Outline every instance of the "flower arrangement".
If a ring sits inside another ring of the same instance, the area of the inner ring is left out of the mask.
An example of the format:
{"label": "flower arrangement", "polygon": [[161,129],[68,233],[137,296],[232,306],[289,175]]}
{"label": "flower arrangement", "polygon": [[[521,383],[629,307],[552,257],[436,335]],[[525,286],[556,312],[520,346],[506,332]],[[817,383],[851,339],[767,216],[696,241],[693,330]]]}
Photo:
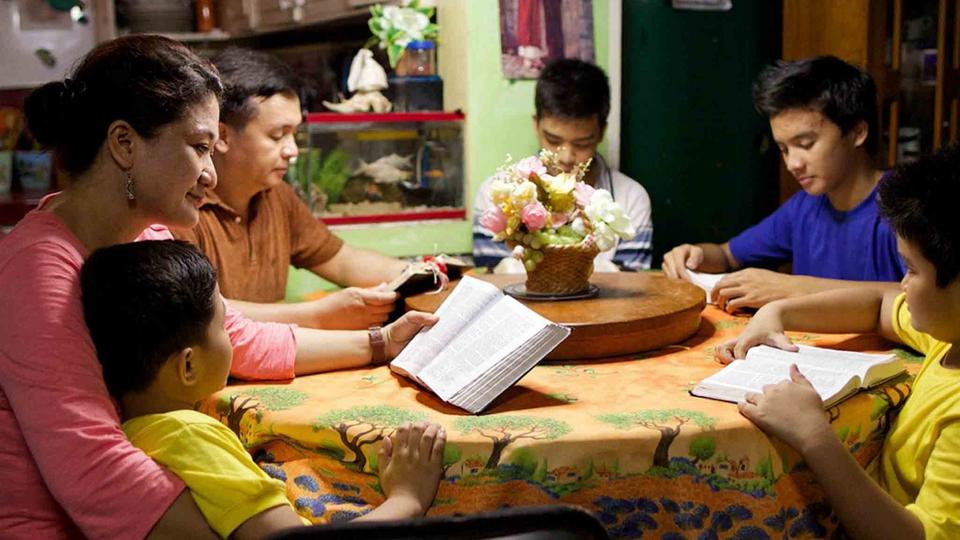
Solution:
{"label": "flower arrangement", "polygon": [[527,157],[512,165],[508,163],[499,168],[491,184],[490,193],[494,208],[485,212],[479,219],[480,224],[494,233],[494,239],[514,246],[513,256],[521,260],[527,272],[533,272],[544,259],[544,250],[550,246],[571,246],[596,247],[599,252],[614,248],[617,238],[630,239],[636,234],[627,216],[608,191],[595,188],[582,181],[591,161],[577,165],[571,172],[563,172],[558,163],[558,154],[543,149],[538,156]]}
{"label": "flower arrangement", "polygon": [[406,47],[411,41],[415,41],[436,38],[438,31],[438,26],[430,21],[436,9],[431,7],[420,7],[420,0],[409,0],[403,7],[375,5],[370,8],[372,17],[367,21],[373,36],[364,47],[368,47],[378,42],[381,49],[386,49],[391,68],[396,68],[400,58]]}

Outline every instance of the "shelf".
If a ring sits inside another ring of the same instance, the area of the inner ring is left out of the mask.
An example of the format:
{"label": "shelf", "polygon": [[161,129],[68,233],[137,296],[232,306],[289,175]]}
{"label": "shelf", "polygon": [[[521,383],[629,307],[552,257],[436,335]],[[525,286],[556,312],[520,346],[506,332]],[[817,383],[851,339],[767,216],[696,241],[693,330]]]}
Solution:
{"label": "shelf", "polygon": [[386,214],[380,214],[349,216],[321,216],[319,217],[327,226],[365,224],[375,224],[417,221],[448,220],[462,220],[466,218],[466,209],[447,209],[443,210],[423,211]]}
{"label": "shelf", "polygon": [[224,41],[231,39],[233,36],[219,29],[215,29],[208,32],[192,32],[170,33],[164,33],[160,35],[182,42],[201,42]]}
{"label": "shelf", "polygon": [[465,115],[461,112],[427,111],[417,111],[419,112],[377,113],[346,113],[322,112],[308,113],[305,120],[307,124],[331,124],[354,123],[380,123],[443,122],[464,121]]}

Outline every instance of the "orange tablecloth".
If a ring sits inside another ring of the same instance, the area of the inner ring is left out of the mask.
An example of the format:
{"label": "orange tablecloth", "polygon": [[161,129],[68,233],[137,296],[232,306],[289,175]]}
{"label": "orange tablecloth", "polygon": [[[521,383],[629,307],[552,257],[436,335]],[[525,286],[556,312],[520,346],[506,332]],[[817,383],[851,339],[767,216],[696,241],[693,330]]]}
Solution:
{"label": "orange tablecloth", "polygon": [[[719,369],[712,356],[715,345],[738,333],[748,320],[707,307],[698,334],[681,344],[638,356],[572,364],[538,366],[480,417],[464,414],[383,367],[306,376],[286,384],[231,385],[202,404],[201,409],[231,426],[267,473],[284,480],[297,511],[316,523],[348,519],[368,511],[383,500],[374,470],[379,441],[395,427],[407,421],[428,420],[443,424],[448,434],[444,477],[430,515],[472,512],[510,506],[563,502],[581,505],[597,513],[613,537],[640,537],[645,531],[657,538],[763,538],[829,535],[837,526],[820,489],[797,455],[778,441],[772,441],[739,414],[733,404],[691,397],[688,392],[694,383]],[[907,376],[885,386],[859,394],[828,411],[835,430],[862,465],[876,456],[891,415],[910,391]],[[874,336],[825,336],[793,334],[796,341],[854,350],[889,350],[891,345]],[[898,349],[915,370],[921,359]]]}

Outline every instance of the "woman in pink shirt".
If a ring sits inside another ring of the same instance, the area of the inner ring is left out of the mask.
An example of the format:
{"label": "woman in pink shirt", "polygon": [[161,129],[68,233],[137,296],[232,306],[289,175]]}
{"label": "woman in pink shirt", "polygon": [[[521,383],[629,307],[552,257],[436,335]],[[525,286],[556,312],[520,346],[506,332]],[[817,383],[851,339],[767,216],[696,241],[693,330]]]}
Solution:
{"label": "woman in pink shirt", "polygon": [[[101,45],[88,54],[69,80],[47,84],[28,97],[26,111],[30,130],[40,143],[53,150],[56,166],[68,179],[69,189],[47,198],[0,242],[0,441],[0,529],[4,538],[167,538],[193,538],[213,535],[180,480],[128,443],[120,429],[118,413],[105,388],[98,361],[83,318],[78,285],[79,270],[87,254],[100,247],[147,238],[170,238],[165,225],[193,227],[204,190],[217,184],[211,154],[218,135],[220,81],[215,69],[180,43],[157,36],[127,36]],[[231,374],[242,378],[289,379],[295,374],[368,365],[376,355],[366,332],[305,330],[288,325],[252,322],[230,311],[225,322],[235,351]],[[387,359],[395,355],[422,326],[434,323],[435,317],[413,312],[382,331]]]}

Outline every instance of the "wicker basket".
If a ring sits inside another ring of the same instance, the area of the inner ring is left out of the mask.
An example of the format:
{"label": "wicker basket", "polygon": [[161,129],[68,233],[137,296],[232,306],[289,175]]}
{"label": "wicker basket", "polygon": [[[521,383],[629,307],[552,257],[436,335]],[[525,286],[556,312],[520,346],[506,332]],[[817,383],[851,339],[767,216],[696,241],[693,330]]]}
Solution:
{"label": "wicker basket", "polygon": [[589,286],[589,279],[593,272],[593,261],[599,251],[595,245],[586,246],[582,244],[546,246],[542,250],[544,254],[543,259],[532,272],[528,272],[525,285],[527,293],[549,295],[563,295],[580,293],[587,290]]}

